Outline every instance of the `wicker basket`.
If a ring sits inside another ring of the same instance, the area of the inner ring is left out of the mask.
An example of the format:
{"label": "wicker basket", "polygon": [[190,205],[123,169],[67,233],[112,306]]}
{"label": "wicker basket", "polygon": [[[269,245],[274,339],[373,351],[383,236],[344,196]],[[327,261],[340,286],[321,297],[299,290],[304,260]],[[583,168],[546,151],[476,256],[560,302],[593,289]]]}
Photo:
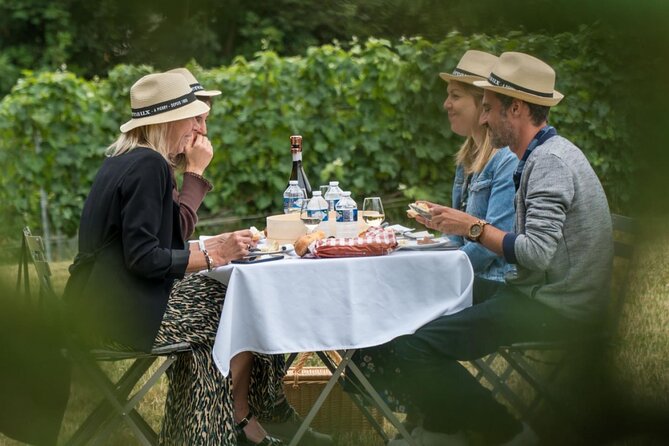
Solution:
{"label": "wicker basket", "polygon": [[[360,410],[353,402],[348,394],[342,390],[341,386],[336,385],[329,394],[310,426],[320,431],[329,433],[340,432],[353,432],[372,431],[373,427]],[[283,381],[288,400],[298,413],[304,417],[315,402],[331,376],[330,371],[325,367],[304,367],[299,372],[296,384],[295,377],[295,370],[291,367]],[[378,409],[369,407],[370,413],[382,425],[383,417]]]}

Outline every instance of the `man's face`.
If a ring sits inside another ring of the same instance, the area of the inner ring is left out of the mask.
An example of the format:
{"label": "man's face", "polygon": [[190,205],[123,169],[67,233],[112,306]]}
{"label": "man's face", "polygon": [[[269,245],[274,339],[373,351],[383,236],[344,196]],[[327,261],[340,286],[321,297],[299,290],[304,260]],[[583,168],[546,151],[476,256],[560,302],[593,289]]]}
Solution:
{"label": "man's face", "polygon": [[488,127],[490,132],[491,142],[494,147],[499,148],[506,146],[512,147],[515,140],[514,130],[508,119],[507,112],[503,107],[503,105],[495,93],[489,90],[485,90],[482,103],[482,113],[480,117],[479,123]]}

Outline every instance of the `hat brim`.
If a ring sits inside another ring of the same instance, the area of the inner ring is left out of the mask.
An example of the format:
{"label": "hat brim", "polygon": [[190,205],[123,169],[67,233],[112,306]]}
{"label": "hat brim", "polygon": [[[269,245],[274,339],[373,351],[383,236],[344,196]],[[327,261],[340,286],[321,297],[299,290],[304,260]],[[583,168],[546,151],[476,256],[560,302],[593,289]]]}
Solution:
{"label": "hat brim", "polygon": [[507,87],[504,87],[493,85],[486,80],[474,81],[475,86],[501,94],[522,100],[529,103],[545,106],[556,106],[565,96],[556,90],[553,91],[553,97],[544,97]]}
{"label": "hat brim", "polygon": [[472,75],[455,75],[448,73],[439,73],[439,75],[443,80],[447,82],[452,81],[456,81],[466,83],[474,86],[474,81],[479,81],[484,79],[483,77]]}
{"label": "hat brim", "polygon": [[195,91],[196,98],[197,96],[210,97],[217,96],[222,94],[222,92],[218,90],[201,90],[196,92]]}
{"label": "hat brim", "polygon": [[182,107],[162,113],[156,115],[139,118],[134,118],[120,126],[120,131],[124,133],[141,126],[157,124],[171,122],[194,117],[205,113],[209,111],[210,107],[202,101],[197,100]]}

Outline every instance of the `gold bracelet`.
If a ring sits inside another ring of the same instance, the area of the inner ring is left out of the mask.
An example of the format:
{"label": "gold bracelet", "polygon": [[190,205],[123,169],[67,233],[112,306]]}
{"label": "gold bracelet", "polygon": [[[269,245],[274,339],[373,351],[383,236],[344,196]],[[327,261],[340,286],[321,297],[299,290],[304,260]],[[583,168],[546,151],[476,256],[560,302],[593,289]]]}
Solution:
{"label": "gold bracelet", "polygon": [[205,258],[207,265],[208,272],[213,270],[213,262],[211,257],[206,249],[202,249],[201,251],[203,254]]}

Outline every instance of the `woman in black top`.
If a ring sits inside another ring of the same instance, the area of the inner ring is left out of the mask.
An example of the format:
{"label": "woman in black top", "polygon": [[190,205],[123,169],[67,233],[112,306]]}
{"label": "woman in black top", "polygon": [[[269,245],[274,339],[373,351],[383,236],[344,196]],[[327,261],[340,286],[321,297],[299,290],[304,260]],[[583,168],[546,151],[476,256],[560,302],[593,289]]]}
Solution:
{"label": "woman in black top", "polygon": [[[209,112],[209,107],[197,99],[189,84],[182,75],[175,73],[148,74],[131,87],[132,119],[121,126],[122,135],[109,147],[109,155],[96,176],[82,213],[79,235],[79,251],[65,293],[89,339],[148,351],[165,343],[190,342],[194,350],[178,360],[175,369],[179,369],[179,361],[192,368],[187,375],[172,376],[161,440],[162,444],[282,444],[268,436],[249,408],[260,414],[271,409],[282,372],[274,370],[271,356],[256,359],[251,353],[238,354],[231,363],[232,379],[236,384],[231,392],[231,380],[222,376],[211,360],[211,347],[216,332],[225,293],[225,285],[198,280],[203,276],[192,275],[193,281],[182,280],[186,272],[210,269],[246,255],[254,244],[250,230],[222,234],[207,241],[203,251],[195,244],[187,244],[182,229],[184,206],[194,213],[210,186],[201,176],[213,156],[211,144],[202,133],[197,117]],[[185,170],[182,194],[176,192],[175,166]],[[247,420],[236,431],[235,427],[242,419]]]}

